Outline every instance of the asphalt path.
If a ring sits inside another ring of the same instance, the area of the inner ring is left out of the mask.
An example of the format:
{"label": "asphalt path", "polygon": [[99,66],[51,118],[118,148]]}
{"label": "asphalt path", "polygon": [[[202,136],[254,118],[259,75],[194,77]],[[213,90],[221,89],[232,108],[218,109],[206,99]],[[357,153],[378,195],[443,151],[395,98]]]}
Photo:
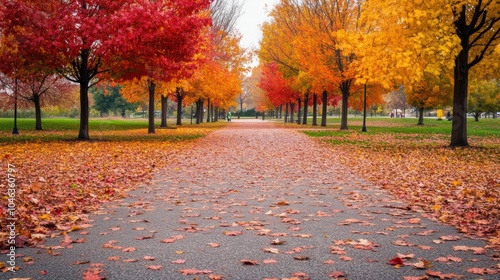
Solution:
{"label": "asphalt path", "polygon": [[[218,130],[197,141],[192,149],[181,151],[171,158],[166,168],[157,173],[153,183],[130,193],[126,199],[107,203],[97,212],[90,215],[93,226],[85,230],[72,232],[66,237],[53,238],[35,248],[19,248],[17,258],[20,268],[17,272],[0,273],[0,279],[22,278],[37,279],[98,279],[96,275],[110,279],[339,279],[407,279],[411,276],[434,279],[499,279],[499,253],[485,248],[485,241],[464,236],[454,228],[426,218],[425,213],[410,209],[404,201],[398,201],[383,189],[377,187],[340,164],[332,151],[297,131],[275,127],[272,123],[260,120],[244,121],[233,120],[225,129]],[[2,254],[0,261],[6,262],[7,256]]]}

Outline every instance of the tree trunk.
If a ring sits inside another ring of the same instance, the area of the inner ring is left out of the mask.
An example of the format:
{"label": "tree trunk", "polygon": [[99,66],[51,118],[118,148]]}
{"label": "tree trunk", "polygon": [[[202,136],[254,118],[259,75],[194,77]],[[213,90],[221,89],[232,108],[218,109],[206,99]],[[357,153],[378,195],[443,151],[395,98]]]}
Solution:
{"label": "tree trunk", "polygon": [[419,119],[417,125],[424,125],[424,108],[422,107],[420,108],[419,109]]}
{"label": "tree trunk", "polygon": [[205,122],[210,123],[211,121],[210,117],[211,113],[211,109],[210,111],[211,105],[210,98],[208,98],[207,103],[207,121]]}
{"label": "tree trunk", "polygon": [[90,78],[90,75],[88,67],[88,62],[90,54],[90,50],[82,50],[80,53],[80,57],[81,61],[79,63],[76,61],[72,62],[77,66],[80,77],[79,76],[80,88],[80,125],[78,139],[81,140],[89,140],[89,103],[88,94]]}
{"label": "tree trunk", "polygon": [[168,97],[167,97],[163,95],[161,97],[161,127],[167,127],[167,119],[168,101]]}
{"label": "tree trunk", "polygon": [[348,128],[347,120],[348,118],[348,104],[349,92],[351,81],[343,81],[341,84],[340,89],[342,93],[342,108],[341,125],[340,129],[343,130],[347,130]]}
{"label": "tree trunk", "polygon": [[294,115],[295,103],[291,102],[290,103],[290,123],[293,123],[294,121]]}
{"label": "tree trunk", "polygon": [[475,122],[479,122],[479,117],[480,119],[481,112],[477,112],[473,114],[475,115],[474,116]]}
{"label": "tree trunk", "polygon": [[318,97],[316,93],[314,93],[313,96],[313,121],[312,125],[315,126],[319,125],[317,123],[317,97]]}
{"label": "tree trunk", "polygon": [[297,123],[298,124],[300,125],[301,123],[301,111],[302,99],[300,98],[297,99],[298,102],[298,106]]}
{"label": "tree trunk", "polygon": [[42,119],[41,112],[40,97],[38,94],[34,94],[33,96],[33,100],[35,107],[36,118],[36,122],[35,129],[38,130],[43,130],[42,127],[42,122],[41,117]]}
{"label": "tree trunk", "polygon": [[[468,77],[468,51],[462,49],[455,60],[454,75],[454,88],[453,109],[452,130],[450,147],[468,146],[467,133],[467,117],[466,113],[467,111]],[[468,39],[462,39],[462,47],[468,47]]]}
{"label": "tree trunk", "polygon": [[306,92],[305,96],[304,97],[304,103],[303,116],[303,120],[302,124],[305,125],[307,124],[308,110],[309,96],[309,92]]}
{"label": "tree trunk", "polygon": [[[182,101],[183,103],[183,97],[182,93],[181,93],[179,88],[178,87],[176,91],[177,103],[177,120],[176,125],[180,126],[181,124],[182,126],[182,110],[183,106]],[[191,113],[192,115],[192,112]]]}
{"label": "tree trunk", "polygon": [[327,102],[328,94],[326,90],[323,90],[322,97],[322,117],[321,126],[326,127],[327,119]]}
{"label": "tree trunk", "polygon": [[287,123],[288,121],[288,113],[289,103],[287,102],[285,106],[285,113],[284,122]]}
{"label": "tree trunk", "polygon": [[155,82],[151,79],[150,78],[148,82],[149,102],[148,106],[149,104],[148,111],[149,109],[148,122],[148,133],[150,134],[154,134],[155,132],[155,116],[154,97],[156,85]]}
{"label": "tree trunk", "polygon": [[197,102],[196,100],[196,124],[200,124],[202,119],[201,113],[202,109],[202,105],[200,105],[201,101],[201,97],[200,100],[199,98]]}

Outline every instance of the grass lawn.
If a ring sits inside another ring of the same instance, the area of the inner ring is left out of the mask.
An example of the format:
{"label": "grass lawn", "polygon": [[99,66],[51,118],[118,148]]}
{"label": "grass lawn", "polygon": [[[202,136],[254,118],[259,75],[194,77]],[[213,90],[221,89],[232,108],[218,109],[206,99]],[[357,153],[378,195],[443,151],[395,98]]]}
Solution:
{"label": "grass lawn", "polygon": [[[134,141],[138,140],[145,141],[179,141],[199,138],[211,130],[225,126],[226,122],[210,123],[205,123],[201,125],[191,125],[189,119],[185,119],[182,126],[175,126],[176,119],[168,119],[168,128],[160,128],[160,121],[156,121],[156,134],[147,134],[148,123],[146,119],[90,119],[89,124],[89,132],[90,136],[93,141]],[[18,119],[18,125],[19,135],[15,136],[11,134],[13,127],[13,119],[0,118],[0,143],[16,143],[29,141],[40,142],[61,141],[74,140],[78,137],[79,123],[79,119],[65,118],[47,118],[42,120],[43,131],[38,131],[34,130],[35,124],[35,119]]]}

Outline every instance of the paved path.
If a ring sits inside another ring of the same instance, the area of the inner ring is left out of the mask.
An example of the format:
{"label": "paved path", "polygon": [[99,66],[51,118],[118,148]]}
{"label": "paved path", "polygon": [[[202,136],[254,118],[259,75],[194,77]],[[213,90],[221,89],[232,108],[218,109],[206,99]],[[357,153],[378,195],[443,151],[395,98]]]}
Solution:
{"label": "paved path", "polygon": [[[59,248],[63,239],[52,239],[42,248],[19,249],[19,253],[33,258],[33,264],[21,264],[22,268],[14,274],[0,274],[0,278],[27,277],[34,279],[81,279],[88,268],[95,268],[107,279],[302,279],[328,279],[342,276],[348,279],[401,279],[405,276],[423,276],[429,270],[453,280],[460,275],[465,279],[498,279],[498,275],[479,275],[466,272],[471,268],[485,268],[498,271],[498,260],[492,260],[492,251],[482,252],[485,242],[466,238],[451,227],[439,224],[422,217],[420,213],[409,211],[403,202],[396,201],[386,192],[373,186],[338,163],[335,154],[298,132],[277,128],[268,122],[236,120],[225,129],[219,130],[198,141],[193,149],[179,153],[171,164],[157,174],[154,184],[132,192],[130,198],[104,205],[101,211],[91,216],[94,226],[86,230],[87,236],[77,232],[70,233],[71,241],[86,238],[85,243],[62,243],[66,248]],[[400,269],[387,263],[399,254],[407,255]]]}

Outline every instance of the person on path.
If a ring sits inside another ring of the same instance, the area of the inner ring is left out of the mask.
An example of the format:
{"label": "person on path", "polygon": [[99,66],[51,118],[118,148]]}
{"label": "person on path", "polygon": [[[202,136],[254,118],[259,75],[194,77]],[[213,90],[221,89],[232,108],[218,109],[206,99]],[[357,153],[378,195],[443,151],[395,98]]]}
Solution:
{"label": "person on path", "polygon": [[229,123],[231,120],[232,115],[231,112],[228,112],[227,119]]}

